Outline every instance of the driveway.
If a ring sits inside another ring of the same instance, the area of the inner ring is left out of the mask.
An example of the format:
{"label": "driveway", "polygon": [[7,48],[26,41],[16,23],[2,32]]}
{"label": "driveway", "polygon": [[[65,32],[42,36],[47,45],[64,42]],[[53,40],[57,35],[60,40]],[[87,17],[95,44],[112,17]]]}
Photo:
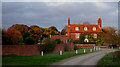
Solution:
{"label": "driveway", "polygon": [[57,67],[62,67],[60,66],[64,67],[62,66],[75,67],[81,67],[81,65],[84,65],[84,67],[88,65],[92,65],[92,67],[96,65],[97,65],[97,63],[102,57],[108,53],[116,51],[112,49],[101,49],[101,51],[96,52],[92,53],[84,54],[86,55],[81,55],[69,58],[53,64],[51,65]]}

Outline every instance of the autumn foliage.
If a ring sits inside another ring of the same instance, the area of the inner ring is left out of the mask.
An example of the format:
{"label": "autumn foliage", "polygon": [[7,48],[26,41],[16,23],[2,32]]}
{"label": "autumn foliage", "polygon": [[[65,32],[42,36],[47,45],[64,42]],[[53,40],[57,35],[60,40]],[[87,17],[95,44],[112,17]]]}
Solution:
{"label": "autumn foliage", "polygon": [[43,39],[48,38],[51,34],[52,33],[54,32],[54,35],[59,35],[60,33],[57,29],[56,27],[52,26],[48,28],[43,28],[36,25],[33,25],[29,27],[29,26],[22,24],[17,24],[13,25],[6,30],[2,30],[2,33],[3,37],[2,35],[3,40],[1,41],[3,41],[3,45],[5,45],[12,44],[10,45],[15,44],[13,45],[18,44],[29,44],[29,43],[31,40],[33,45],[34,43],[37,44],[39,39],[42,41]]}

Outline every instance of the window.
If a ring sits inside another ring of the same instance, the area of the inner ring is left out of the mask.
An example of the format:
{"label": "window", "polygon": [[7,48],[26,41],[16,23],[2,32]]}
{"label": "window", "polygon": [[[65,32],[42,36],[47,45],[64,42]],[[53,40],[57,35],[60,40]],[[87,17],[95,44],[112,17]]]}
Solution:
{"label": "window", "polygon": [[97,34],[94,34],[94,38],[97,38]]}
{"label": "window", "polygon": [[93,27],[93,31],[96,31],[96,27]]}
{"label": "window", "polygon": [[65,43],[67,43],[67,40],[65,40]]}
{"label": "window", "polygon": [[84,27],[84,30],[87,31],[87,27]]}
{"label": "window", "polygon": [[75,27],[75,30],[78,31],[79,29],[79,27]]}
{"label": "window", "polygon": [[85,38],[88,38],[88,35],[85,35]]}
{"label": "window", "polygon": [[76,34],[76,39],[79,38],[79,34]]}

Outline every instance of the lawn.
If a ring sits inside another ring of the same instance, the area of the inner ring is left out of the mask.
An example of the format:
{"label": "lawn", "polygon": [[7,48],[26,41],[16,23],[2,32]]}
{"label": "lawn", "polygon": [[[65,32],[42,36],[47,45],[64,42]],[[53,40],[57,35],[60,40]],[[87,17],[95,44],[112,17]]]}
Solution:
{"label": "lawn", "polygon": [[[2,65],[49,65],[64,59],[69,58],[73,56],[81,55],[85,53],[83,51],[85,50],[83,49],[82,48],[77,51],[80,53],[76,54],[75,55],[75,50],[70,51],[66,52],[63,53],[63,55],[59,55],[59,53],[56,53],[44,54],[44,56],[39,55],[25,56],[10,55],[3,55],[2,58]],[[86,53],[90,53],[90,49],[88,48],[86,48]]]}
{"label": "lawn", "polygon": [[104,67],[108,66],[115,67],[120,67],[120,51],[115,51],[117,52],[112,52],[104,56],[98,63],[98,67],[103,67],[104,65]]}

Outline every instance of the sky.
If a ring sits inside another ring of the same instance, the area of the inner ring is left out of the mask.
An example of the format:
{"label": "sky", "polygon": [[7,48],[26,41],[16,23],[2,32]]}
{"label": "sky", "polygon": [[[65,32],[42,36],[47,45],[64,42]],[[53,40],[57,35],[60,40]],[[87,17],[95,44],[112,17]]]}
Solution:
{"label": "sky", "polygon": [[102,27],[107,26],[115,27],[118,28],[118,2],[3,2],[2,5],[2,25],[3,29],[6,29],[14,24],[24,24],[29,26],[33,25],[37,25],[44,28],[49,28],[47,27],[53,26],[57,27],[57,28],[60,32],[64,26],[67,25],[68,18],[69,16],[71,20],[71,24],[81,24],[85,21],[87,21],[91,24],[97,24],[98,22],[97,23],[98,18],[101,18],[102,20]]}

